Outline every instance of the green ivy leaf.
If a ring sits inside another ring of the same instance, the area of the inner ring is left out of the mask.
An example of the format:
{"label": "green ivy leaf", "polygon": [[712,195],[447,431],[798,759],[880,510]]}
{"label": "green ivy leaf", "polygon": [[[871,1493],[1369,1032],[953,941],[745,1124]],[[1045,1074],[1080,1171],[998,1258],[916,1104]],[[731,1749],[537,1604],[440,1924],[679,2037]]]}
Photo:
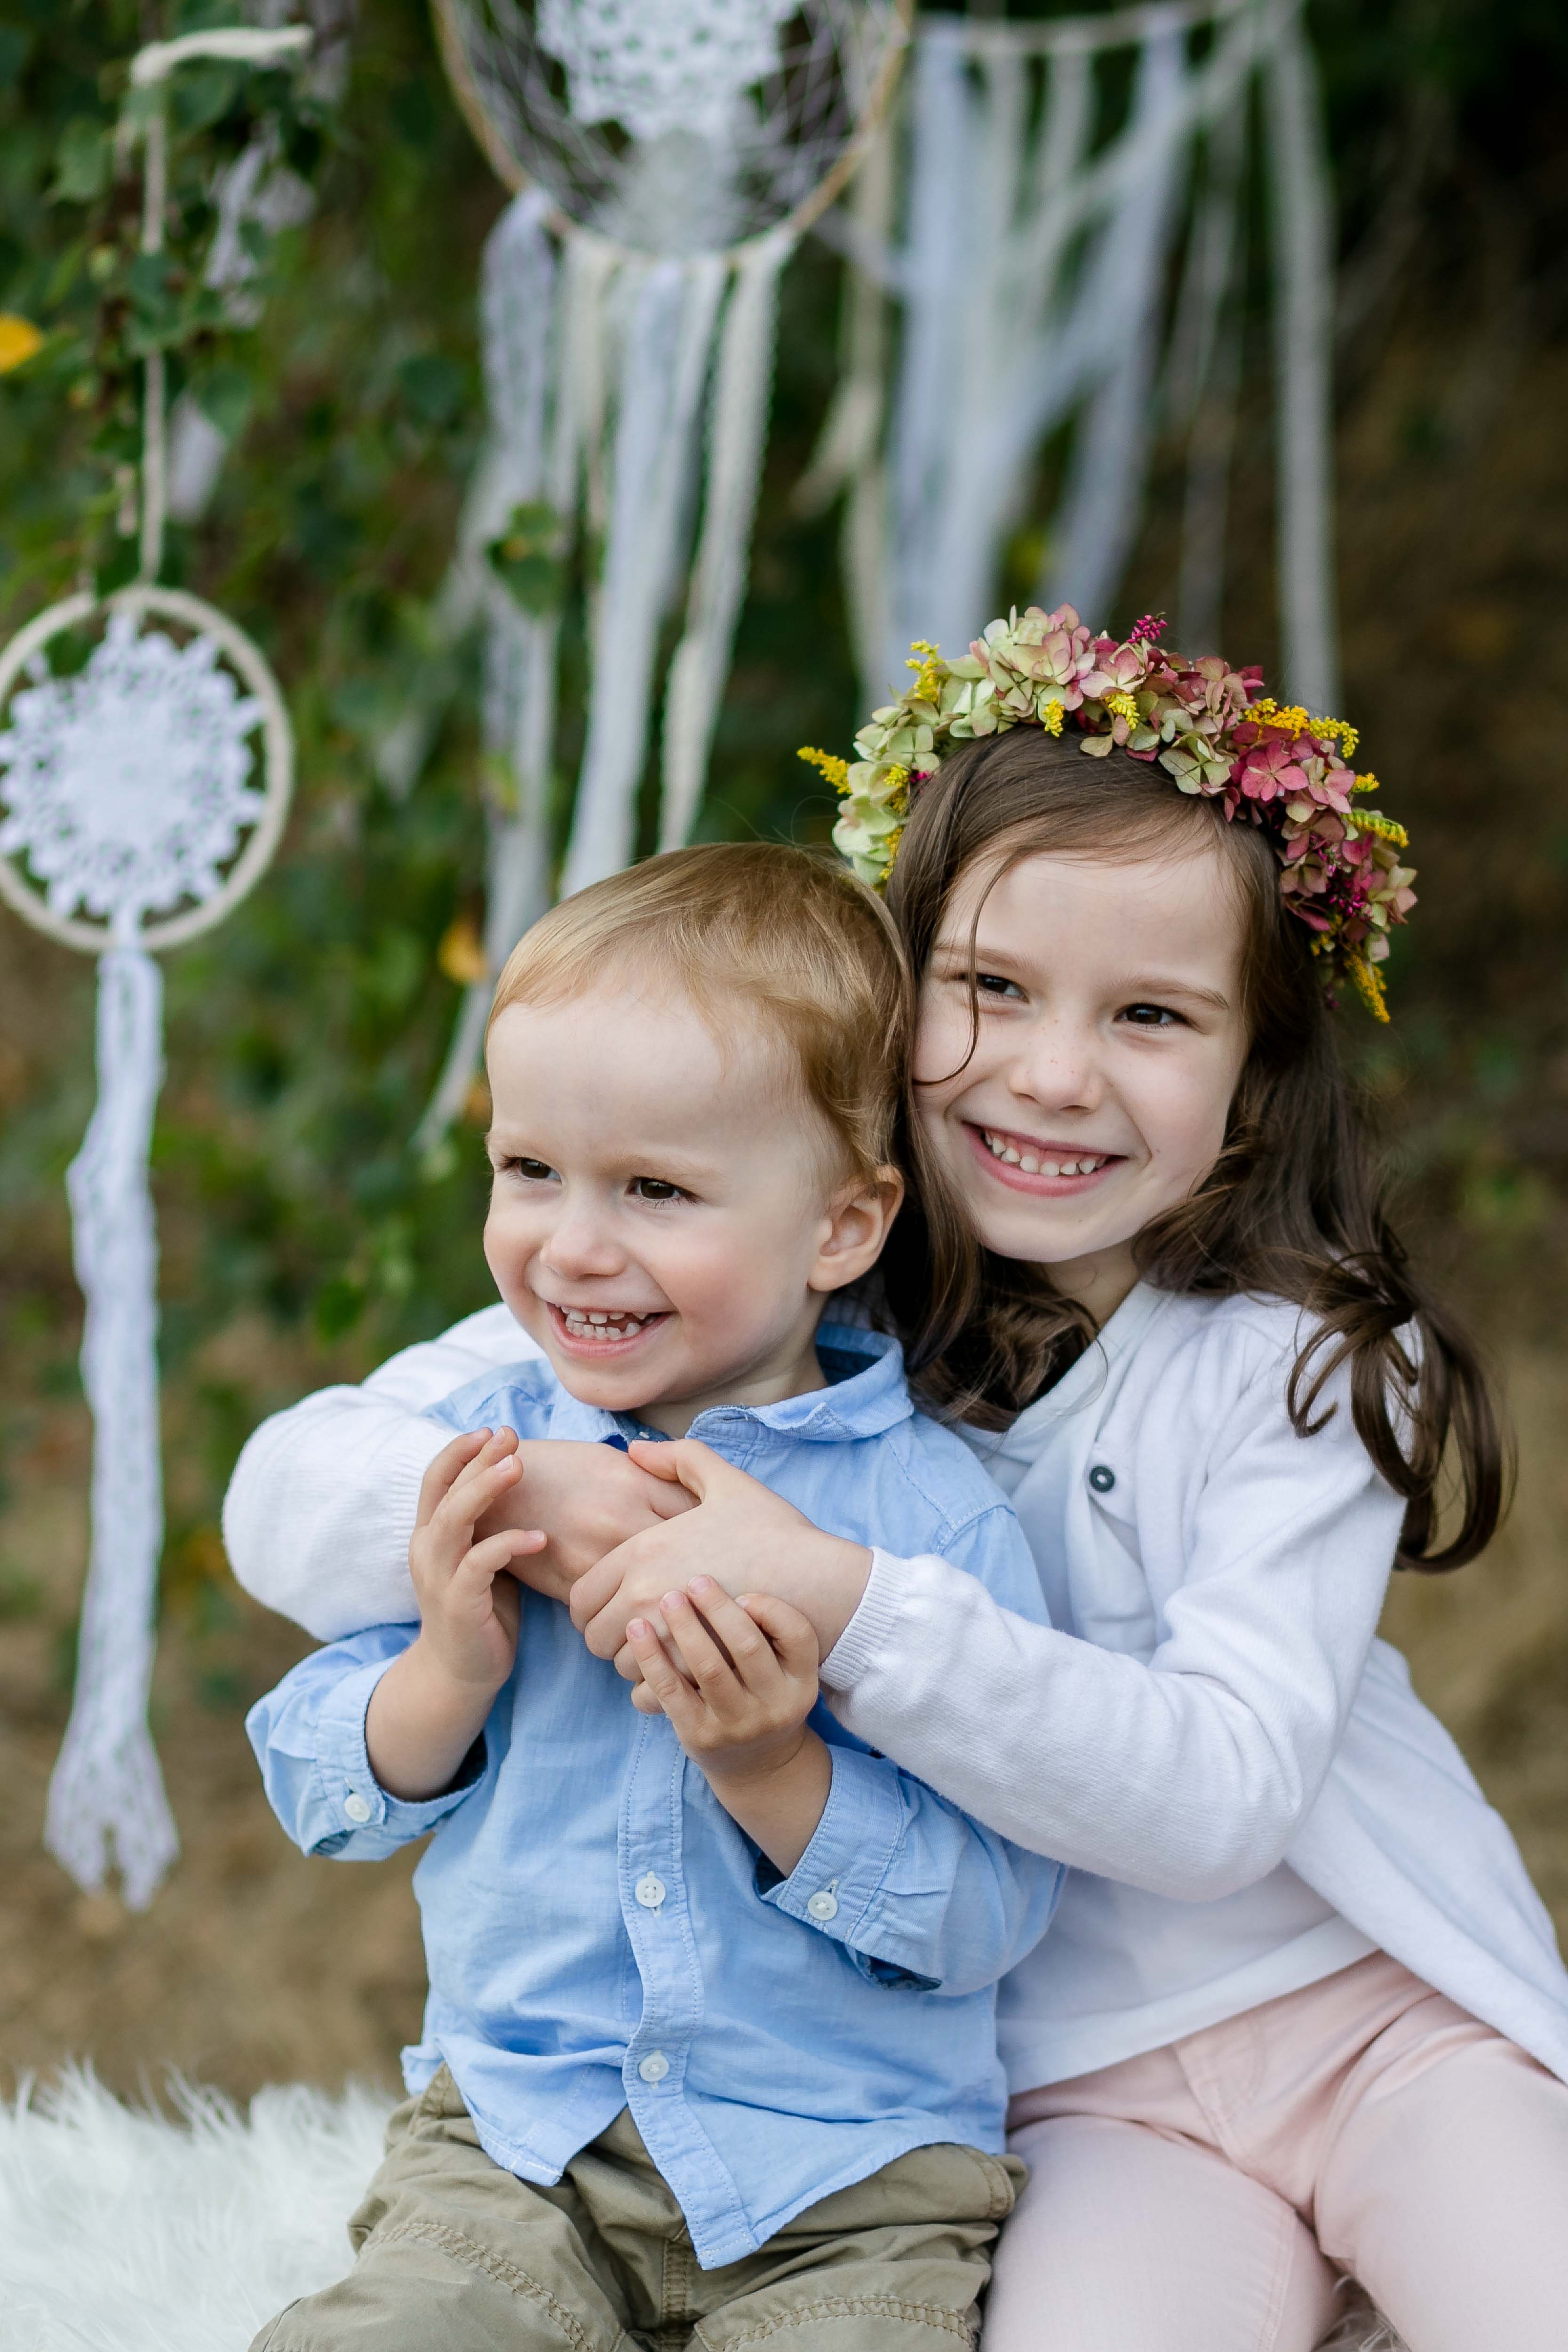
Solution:
{"label": "green ivy leaf", "polygon": [[200,409],[225,437],[231,441],[238,437],[247,421],[253,402],[253,387],[245,371],[234,365],[220,365],[209,369],[192,382],[192,394]]}
{"label": "green ivy leaf", "polygon": [[562,517],[546,502],[531,502],[516,507],[500,534],[484,551],[492,570],[522,610],[537,617],[559,608],[564,599],[566,533]]}
{"label": "green ivy leaf", "polygon": [[465,373],[457,363],[440,353],[425,353],[405,360],[397,370],[398,389],[404,404],[421,424],[437,428],[450,423],[462,407],[467,388]]}
{"label": "green ivy leaf", "polygon": [[174,78],[172,111],[175,129],[184,135],[207,129],[224,118],[238,97],[243,79],[242,69],[231,64],[215,62],[188,66]]}
{"label": "green ivy leaf", "polygon": [[0,89],[10,89],[19,79],[32,46],[33,35],[19,27],[0,26]]}
{"label": "green ivy leaf", "polygon": [[68,121],[56,149],[56,177],[47,195],[50,202],[91,202],[102,194],[108,186],[111,164],[111,147],[104,124],[90,118],[79,116]]}

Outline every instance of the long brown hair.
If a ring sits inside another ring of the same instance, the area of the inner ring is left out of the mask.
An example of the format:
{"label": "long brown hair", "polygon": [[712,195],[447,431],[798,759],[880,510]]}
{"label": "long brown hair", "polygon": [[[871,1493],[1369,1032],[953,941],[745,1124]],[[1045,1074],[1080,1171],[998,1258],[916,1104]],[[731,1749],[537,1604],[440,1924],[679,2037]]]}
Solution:
{"label": "long brown hair", "polygon": [[[1132,860],[1214,850],[1226,860],[1244,908],[1243,1009],[1252,1037],[1218,1159],[1192,1195],[1142,1231],[1134,1245],[1140,1274],[1157,1287],[1185,1294],[1272,1296],[1298,1305],[1313,1326],[1291,1370],[1287,1403],[1298,1435],[1311,1435],[1335,1409],[1326,1391],[1342,1367],[1348,1369],[1353,1423],[1380,1474],[1406,1501],[1400,1564],[1451,1570],[1479,1554],[1493,1534],[1508,1500],[1512,1454],[1500,1408],[1471,1340],[1415,1273],[1389,1222],[1370,1142],[1343,1072],[1305,928],[1283,908],[1273,855],[1255,827],[1227,823],[1217,802],[1177,793],[1166,774],[1117,750],[1090,762],[1071,735],[1059,740],[1026,725],[955,753],[917,795],[886,895],[916,975],[925,971],[952,890],[977,860],[995,877],[1020,858],[1041,852]],[[937,1411],[998,1429],[1054,1383],[1094,1338],[1088,1310],[1053,1291],[1045,1269],[985,1252],[949,1181],[924,1143],[910,1100],[903,1156],[916,1184],[881,1264],[886,1303],[921,1394]],[[1438,1483],[1451,1464],[1458,1524],[1437,1546]]]}

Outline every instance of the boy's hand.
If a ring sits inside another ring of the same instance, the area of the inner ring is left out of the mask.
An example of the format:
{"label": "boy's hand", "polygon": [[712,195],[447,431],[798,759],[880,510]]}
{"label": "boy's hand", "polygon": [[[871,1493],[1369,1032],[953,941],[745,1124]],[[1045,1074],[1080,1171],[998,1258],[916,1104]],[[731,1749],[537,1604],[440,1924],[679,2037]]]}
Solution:
{"label": "boy's hand", "polygon": [[547,1539],[541,1530],[509,1528],[475,1542],[476,1526],[500,1493],[517,1486],[518,1437],[510,1429],[465,1433],[441,1451],[425,1474],[410,1550],[410,1570],[421,1613],[420,1644],[457,1686],[496,1692],[511,1670],[520,1622],[521,1596],[509,1572],[513,1560],[542,1550]]}
{"label": "boy's hand", "polygon": [[574,1441],[531,1440],[521,1443],[514,1456],[520,1474],[501,1490],[479,1520],[477,1532],[481,1538],[513,1528],[544,1531],[547,1541],[517,1568],[519,1580],[547,1598],[566,1601],[576,1580],[626,1539],[691,1510],[696,1498],[679,1484],[655,1476],[616,1446]]}
{"label": "boy's hand", "polygon": [[700,1768],[721,1804],[787,1877],[804,1853],[819,1822],[831,1787],[831,1763],[826,1746],[805,1723],[817,1696],[818,1647],[811,1623],[799,1611],[772,1596],[750,1595],[738,1603],[711,1578],[699,1577],[685,1592],[670,1591],[661,1598],[660,1616],[691,1680],[676,1669],[650,1621],[636,1616],[626,1627],[629,1645],[642,1678],[630,1696],[640,1711],[666,1713],[684,1750]]}
{"label": "boy's hand", "polygon": [[594,1654],[613,1659],[626,1679],[637,1679],[637,1655],[627,1641],[628,1620],[658,1613],[664,1592],[706,1574],[727,1591],[765,1590],[805,1615],[814,1629],[820,1656],[826,1656],[859,1603],[871,1567],[871,1553],[862,1546],[824,1533],[804,1514],[697,1440],[633,1443],[630,1460],[677,1493],[684,1489],[699,1506],[679,1520],[647,1529],[619,1545],[572,1585],[569,1603],[573,1619]]}
{"label": "boy's hand", "polygon": [[510,1571],[512,1559],[539,1550],[546,1540],[540,1531],[510,1528],[474,1542],[476,1523],[500,1493],[517,1483],[516,1434],[506,1430],[464,1433],[443,1449],[425,1475],[410,1554],[410,1570],[421,1613],[421,1633],[376,1684],[365,1717],[368,1759],[381,1786],[395,1798],[419,1802],[447,1790],[478,1736],[515,1658],[521,1598]]}

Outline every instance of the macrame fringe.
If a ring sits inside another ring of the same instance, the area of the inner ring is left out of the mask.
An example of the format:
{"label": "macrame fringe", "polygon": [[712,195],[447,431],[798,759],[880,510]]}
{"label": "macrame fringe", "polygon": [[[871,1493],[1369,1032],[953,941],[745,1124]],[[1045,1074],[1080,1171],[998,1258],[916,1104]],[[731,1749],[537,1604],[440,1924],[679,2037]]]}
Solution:
{"label": "macrame fringe", "polygon": [[[592,674],[585,742],[560,887],[565,895],[623,866],[630,858],[657,698],[660,636],[680,589],[698,519],[683,626],[665,682],[659,845],[670,848],[689,837],[700,803],[745,578],[772,383],[779,278],[795,238],[782,229],[725,254],[649,258],[579,231],[558,249],[547,197],[531,188],[513,201],[487,245],[481,293],[489,440],[465,508],[458,553],[437,604],[437,636],[448,646],[479,621],[485,629],[484,739],[495,778],[487,801],[486,978],[467,991],[439,1079],[413,1141],[420,1155],[434,1152],[467,1098],[479,1057],[493,982],[512,944],[550,901],[549,816],[555,729],[559,612],[527,613],[488,562],[485,552],[518,506],[541,505],[555,515],[564,556],[584,540],[598,558],[587,595]],[[381,743],[377,767],[390,788],[408,791],[426,760],[441,709],[430,701],[408,713]]]}
{"label": "macrame fringe", "polygon": [[[1161,424],[1188,434],[1181,595],[1184,641],[1213,643],[1223,593],[1226,512],[1241,359],[1234,291],[1241,262],[1240,195],[1251,86],[1262,82],[1274,247],[1279,467],[1279,578],[1287,691],[1316,708],[1332,707],[1334,635],[1330,516],[1331,230],[1315,76],[1297,0],[1215,0],[1031,23],[941,15],[921,24],[910,84],[901,230],[885,183],[878,217],[869,173],[830,237],[850,258],[844,381],[800,495],[814,509],[847,489],[843,564],[868,702],[901,685],[905,651],[916,636],[958,650],[997,606],[1004,562],[1027,553],[1016,538],[1043,445],[1068,423],[1073,431],[1061,499],[1040,530],[1034,593],[1047,605],[1068,598],[1097,623],[1107,617],[1137,533],[1152,432]],[[1132,54],[1132,98],[1121,129],[1097,137],[1097,67],[1110,53]],[[888,383],[889,307],[902,313],[896,376]],[[1181,292],[1168,307],[1164,289],[1176,260]],[[1188,37],[1204,26],[1214,37],[1196,54]]]}
{"label": "macrame fringe", "polygon": [[153,1121],[163,1074],[161,971],[144,950],[123,945],[100,958],[97,1022],[98,1099],[79,1152],[68,1171],[76,1270],[87,1306],[80,1369],[93,1423],[90,1555],[81,1613],[72,1713],[47,1794],[45,1843],[80,1885],[96,1890],[117,1864],[128,1906],[145,1908],[179,1849],[147,1720],[163,1517],[156,1347],[157,1247],[147,1173]]}

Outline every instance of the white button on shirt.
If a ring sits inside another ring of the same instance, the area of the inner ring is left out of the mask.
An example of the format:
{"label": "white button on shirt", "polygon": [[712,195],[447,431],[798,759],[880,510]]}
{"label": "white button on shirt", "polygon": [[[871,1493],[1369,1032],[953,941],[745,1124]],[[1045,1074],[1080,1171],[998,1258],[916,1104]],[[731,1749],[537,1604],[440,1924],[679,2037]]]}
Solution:
{"label": "white button on shirt", "polygon": [[815,1892],[808,1899],[805,1906],[811,1919],[819,1922],[827,1922],[836,1917],[838,1910],[837,1896],[829,1887]]}
{"label": "white button on shirt", "polygon": [[353,1823],[363,1825],[370,1821],[373,1811],[373,1806],[367,1799],[355,1790],[350,1793],[344,1801],[342,1809],[346,1818]]}
{"label": "white button on shirt", "polygon": [[651,2084],[658,2084],[669,2074],[669,2062],[663,2053],[656,2050],[648,2053],[640,2061],[637,2071],[642,2080]]}
{"label": "white button on shirt", "polygon": [[665,1902],[667,1889],[662,1880],[650,1870],[637,1882],[634,1891],[637,1902],[646,1909],[656,1910]]}

